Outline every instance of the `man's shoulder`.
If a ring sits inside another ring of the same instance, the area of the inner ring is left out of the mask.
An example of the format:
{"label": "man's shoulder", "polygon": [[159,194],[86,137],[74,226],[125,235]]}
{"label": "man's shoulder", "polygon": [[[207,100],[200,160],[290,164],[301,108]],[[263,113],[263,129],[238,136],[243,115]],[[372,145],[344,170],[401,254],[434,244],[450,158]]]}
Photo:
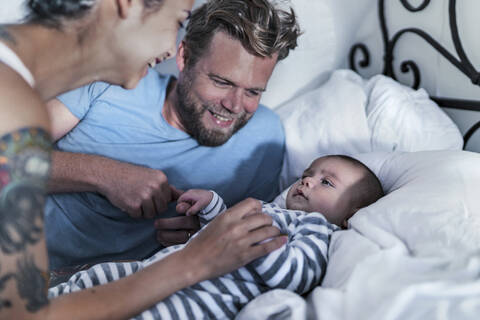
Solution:
{"label": "man's shoulder", "polygon": [[254,117],[253,115],[252,120],[255,120],[261,122],[265,122],[277,124],[280,123],[280,119],[278,115],[273,110],[269,108],[264,105],[260,104],[256,111]]}
{"label": "man's shoulder", "polygon": [[166,88],[172,76],[167,74],[161,74],[154,69],[150,69],[146,76],[141,79],[140,80],[135,88],[131,89],[126,89],[118,85],[113,85],[103,82],[96,82],[90,85],[94,85],[104,89],[107,93],[115,92],[115,94],[122,93],[126,95],[142,95],[153,92],[157,92],[163,88]]}

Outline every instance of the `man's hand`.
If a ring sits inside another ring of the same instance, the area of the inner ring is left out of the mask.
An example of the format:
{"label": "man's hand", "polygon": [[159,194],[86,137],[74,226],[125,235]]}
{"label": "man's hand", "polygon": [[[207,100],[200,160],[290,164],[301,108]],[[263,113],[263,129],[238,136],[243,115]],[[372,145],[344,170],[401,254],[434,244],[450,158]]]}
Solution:
{"label": "man's hand", "polygon": [[177,202],[176,211],[179,213],[184,214],[188,216],[194,215],[206,207],[212,201],[213,195],[211,191],[200,189],[190,189],[184,193],[178,198]]}
{"label": "man's hand", "polygon": [[149,168],[121,162],[113,162],[114,168],[109,168],[113,174],[106,175],[100,188],[100,192],[114,205],[127,213],[134,218],[153,218],[166,210],[169,202],[174,201],[180,196],[181,192],[168,184],[168,180],[166,175],[162,171]]}

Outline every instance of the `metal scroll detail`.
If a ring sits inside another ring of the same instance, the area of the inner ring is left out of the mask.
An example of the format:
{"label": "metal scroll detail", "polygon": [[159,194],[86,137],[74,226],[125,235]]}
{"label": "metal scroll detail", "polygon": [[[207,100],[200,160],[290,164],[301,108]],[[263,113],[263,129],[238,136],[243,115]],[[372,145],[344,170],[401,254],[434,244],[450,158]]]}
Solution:
{"label": "metal scroll detail", "polygon": [[[408,33],[416,35],[423,39],[446,59],[470,79],[474,85],[480,86],[480,74],[472,64],[464,50],[459,34],[457,22],[456,4],[456,0],[449,0],[449,21],[452,39],[458,58],[453,55],[427,33],[419,28],[408,28],[402,29],[397,32],[390,38],[388,27],[386,22],[385,9],[385,0],[379,0],[378,11],[384,46],[385,53],[383,74],[391,77],[396,80],[397,78],[395,73],[393,64],[394,60],[394,50],[397,43],[402,36]],[[366,45],[359,43],[353,46],[350,52],[350,66],[353,70],[358,72],[357,65],[362,68],[367,68],[370,64],[370,54]],[[467,110],[480,111],[480,101],[471,101],[441,98],[442,97],[432,97],[439,105],[451,108]],[[400,69],[402,73],[406,73],[411,72],[413,76],[413,83],[412,88],[418,89],[421,82],[421,76],[420,71],[416,63],[411,60],[401,62]],[[403,6],[410,12],[418,12],[423,10],[430,4],[431,0],[425,0],[417,6],[412,6],[408,0],[400,0]],[[464,136],[464,147],[473,135],[480,127],[480,121],[470,128]],[[361,54],[361,60],[358,61],[359,54]]]}

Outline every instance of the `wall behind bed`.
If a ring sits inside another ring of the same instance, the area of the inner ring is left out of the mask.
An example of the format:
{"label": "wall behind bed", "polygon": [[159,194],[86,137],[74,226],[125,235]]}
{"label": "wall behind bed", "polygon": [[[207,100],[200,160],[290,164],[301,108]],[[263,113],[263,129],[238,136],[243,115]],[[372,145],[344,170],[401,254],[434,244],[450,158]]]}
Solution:
{"label": "wall behind bed", "polygon": [[11,23],[19,20],[23,15],[23,10],[22,5],[24,1],[25,0],[10,0],[6,1],[4,0],[0,6],[0,23]]}
{"label": "wall behind bed", "polygon": [[[412,73],[402,73],[400,66],[403,61],[413,60],[420,70],[421,78],[420,86],[426,89],[431,96],[480,101],[480,86],[472,84],[471,80],[461,72],[424,40],[417,35],[407,33],[399,39],[393,52],[394,58],[394,72],[400,82],[411,85],[413,81]],[[425,3],[429,3],[422,11],[410,12],[403,6],[400,0],[385,0],[385,19],[390,38],[399,30],[413,27],[421,29],[427,33],[458,59],[451,33],[449,17],[449,6],[452,0],[436,0],[432,1],[416,0],[407,1],[412,7],[418,7]],[[380,25],[378,0],[370,0],[371,8],[360,25],[355,41],[367,45],[370,56],[370,66],[366,68],[357,67],[358,71],[366,77],[383,72],[384,65],[384,47]],[[478,36],[480,29],[477,21],[480,10],[480,0],[461,0],[456,2],[456,8],[457,22],[460,40],[467,57],[475,68],[480,69],[480,43]],[[480,112],[454,109],[450,108],[443,108],[456,123],[464,135],[472,126],[480,121]],[[480,152],[480,134],[478,130],[472,137],[465,149]],[[357,54],[357,63],[362,59],[361,54]]]}

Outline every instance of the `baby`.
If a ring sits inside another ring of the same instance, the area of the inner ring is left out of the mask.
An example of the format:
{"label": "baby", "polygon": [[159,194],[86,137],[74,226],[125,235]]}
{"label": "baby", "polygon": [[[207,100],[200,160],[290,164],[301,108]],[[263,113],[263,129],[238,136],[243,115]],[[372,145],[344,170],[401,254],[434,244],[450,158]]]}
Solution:
{"label": "baby", "polygon": [[[274,226],[278,227],[282,233],[288,236],[288,241],[285,246],[233,272],[217,278],[201,282],[193,286],[179,291],[136,317],[136,319],[195,319],[199,318],[218,319],[233,319],[240,309],[257,296],[271,289],[278,288],[290,290],[300,294],[308,292],[320,283],[326,270],[328,245],[332,232],[346,226],[346,221],[359,209],[369,205],[383,196],[381,185],[376,176],[360,162],[350,157],[336,155],[317,158],[304,172],[302,178],[290,187],[286,197],[286,209],[276,203],[263,203],[262,210],[272,216]],[[142,262],[114,263],[103,263],[76,274],[67,282],[51,289],[49,293],[51,297],[108,282],[135,272],[177,250],[184,245],[180,245],[163,249],[150,258]],[[177,211],[190,215],[198,213],[202,227],[226,209],[222,199],[213,191],[191,189],[186,192],[178,199]]]}

